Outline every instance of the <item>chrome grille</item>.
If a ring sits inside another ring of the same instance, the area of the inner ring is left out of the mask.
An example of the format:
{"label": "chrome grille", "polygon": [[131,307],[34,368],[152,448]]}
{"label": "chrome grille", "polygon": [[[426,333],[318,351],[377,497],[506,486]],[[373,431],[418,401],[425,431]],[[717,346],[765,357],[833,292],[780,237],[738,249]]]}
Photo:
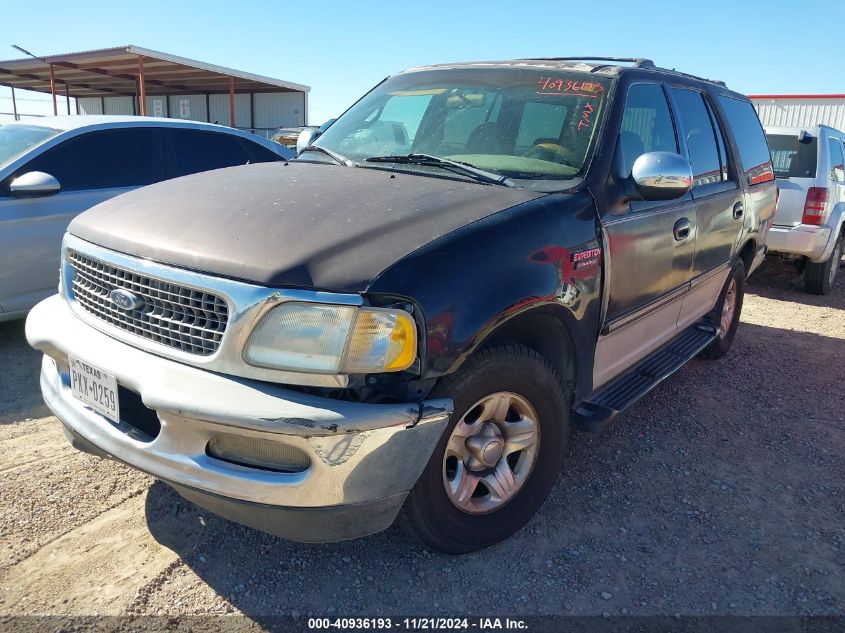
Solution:
{"label": "chrome grille", "polygon": [[[68,251],[67,260],[73,269],[72,290],[74,298],[83,309],[95,317],[128,332],[181,351],[202,356],[212,355],[219,348],[228,320],[228,306],[222,298],[214,294],[139,274],[73,251]],[[110,300],[110,294],[114,289],[124,289],[143,299],[143,306],[125,311]]]}

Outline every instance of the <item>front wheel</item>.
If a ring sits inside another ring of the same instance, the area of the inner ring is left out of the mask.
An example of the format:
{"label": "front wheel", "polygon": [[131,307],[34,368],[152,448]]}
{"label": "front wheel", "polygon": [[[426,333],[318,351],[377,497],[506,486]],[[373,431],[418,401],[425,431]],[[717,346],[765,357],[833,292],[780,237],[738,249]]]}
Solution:
{"label": "front wheel", "polygon": [[549,363],[534,351],[516,344],[499,344],[480,351],[455,374],[442,380],[432,393],[433,397],[451,397],[455,405],[452,419],[420,478],[406,500],[402,513],[403,523],[414,536],[433,549],[452,554],[464,553],[483,548],[505,539],[524,525],[538,509],[558,477],[568,430],[568,400],[561,380]]}
{"label": "front wheel", "polygon": [[843,252],[843,245],[845,245],[845,234],[840,236],[835,245],[831,256],[827,261],[818,263],[807,263],[804,272],[804,280],[805,290],[810,293],[820,295],[826,295],[834,288],[841,263]]}

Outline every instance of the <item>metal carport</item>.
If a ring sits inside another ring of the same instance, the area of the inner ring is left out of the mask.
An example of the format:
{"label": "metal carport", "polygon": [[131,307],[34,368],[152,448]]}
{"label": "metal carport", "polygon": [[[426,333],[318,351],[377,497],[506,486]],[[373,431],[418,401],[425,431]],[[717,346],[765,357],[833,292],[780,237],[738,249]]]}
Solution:
{"label": "metal carport", "polygon": [[[170,115],[172,99],[189,102],[187,115],[184,107],[177,118],[211,121],[212,109],[220,110],[220,96],[228,95],[228,120],[218,120],[223,124],[257,131],[285,125],[302,125],[307,122],[308,86],[231,69],[135,46],[119,47],[33,58],[0,61],[0,85],[12,88],[14,114],[17,119],[17,106],[14,100],[14,89],[22,89],[51,94],[54,115],[59,113],[59,100],[66,100],[67,114],[71,113],[71,98],[75,98],[77,114],[81,113],[80,103],[88,105],[88,110],[96,112],[97,100],[101,104],[100,113],[108,111],[106,100],[118,100],[131,106],[131,111],[122,114],[152,115],[154,104],[164,117]],[[265,104],[285,101],[286,109],[275,107],[276,119],[265,117],[260,126],[256,124],[256,101]],[[204,112],[204,118],[191,114],[190,104],[204,98],[205,108],[195,106],[194,111]],[[154,103],[157,98],[165,99],[166,108]]]}

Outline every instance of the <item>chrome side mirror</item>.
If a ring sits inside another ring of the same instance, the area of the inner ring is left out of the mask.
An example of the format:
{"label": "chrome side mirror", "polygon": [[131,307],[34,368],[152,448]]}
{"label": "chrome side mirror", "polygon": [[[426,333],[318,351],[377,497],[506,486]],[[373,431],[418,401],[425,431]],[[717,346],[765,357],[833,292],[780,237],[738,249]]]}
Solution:
{"label": "chrome side mirror", "polygon": [[297,137],[296,147],[297,153],[301,153],[303,149],[309,146],[319,135],[319,131],[313,128],[304,128]]}
{"label": "chrome side mirror", "polygon": [[670,200],[678,198],[684,195],[691,189],[693,182],[693,176],[691,166],[688,160],[679,154],[667,152],[651,152],[640,155],[634,162],[632,170],[632,176],[638,191],[645,200]]}
{"label": "chrome side mirror", "polygon": [[50,174],[38,171],[33,171],[24,174],[16,178],[10,183],[9,190],[12,195],[21,196],[42,196],[51,195],[57,193],[61,190],[61,186],[58,180]]}

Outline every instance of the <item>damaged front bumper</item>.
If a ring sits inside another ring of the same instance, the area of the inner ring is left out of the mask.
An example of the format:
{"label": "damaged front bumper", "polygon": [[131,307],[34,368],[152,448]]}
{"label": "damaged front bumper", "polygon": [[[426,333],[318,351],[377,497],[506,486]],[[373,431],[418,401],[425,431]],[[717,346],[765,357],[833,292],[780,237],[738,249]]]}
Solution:
{"label": "damaged front bumper", "polygon": [[[350,539],[388,528],[423,469],[449,420],[453,403],[446,399],[400,404],[364,404],[319,397],[262,382],[218,374],[155,356],[109,337],[81,321],[62,298],[55,296],[34,307],[27,320],[26,333],[29,344],[44,353],[40,384],[46,403],[62,422],[73,444],[83,450],[116,459],[165,481],[191,501],[232,520],[294,540],[320,542]],[[72,396],[68,371],[69,353],[116,377],[119,386],[139,395],[144,406],[157,412],[160,429],[153,438],[137,433],[132,418],[113,423]],[[279,472],[219,459],[209,454],[209,441],[221,434],[283,444],[307,457],[307,466],[295,472]]]}

